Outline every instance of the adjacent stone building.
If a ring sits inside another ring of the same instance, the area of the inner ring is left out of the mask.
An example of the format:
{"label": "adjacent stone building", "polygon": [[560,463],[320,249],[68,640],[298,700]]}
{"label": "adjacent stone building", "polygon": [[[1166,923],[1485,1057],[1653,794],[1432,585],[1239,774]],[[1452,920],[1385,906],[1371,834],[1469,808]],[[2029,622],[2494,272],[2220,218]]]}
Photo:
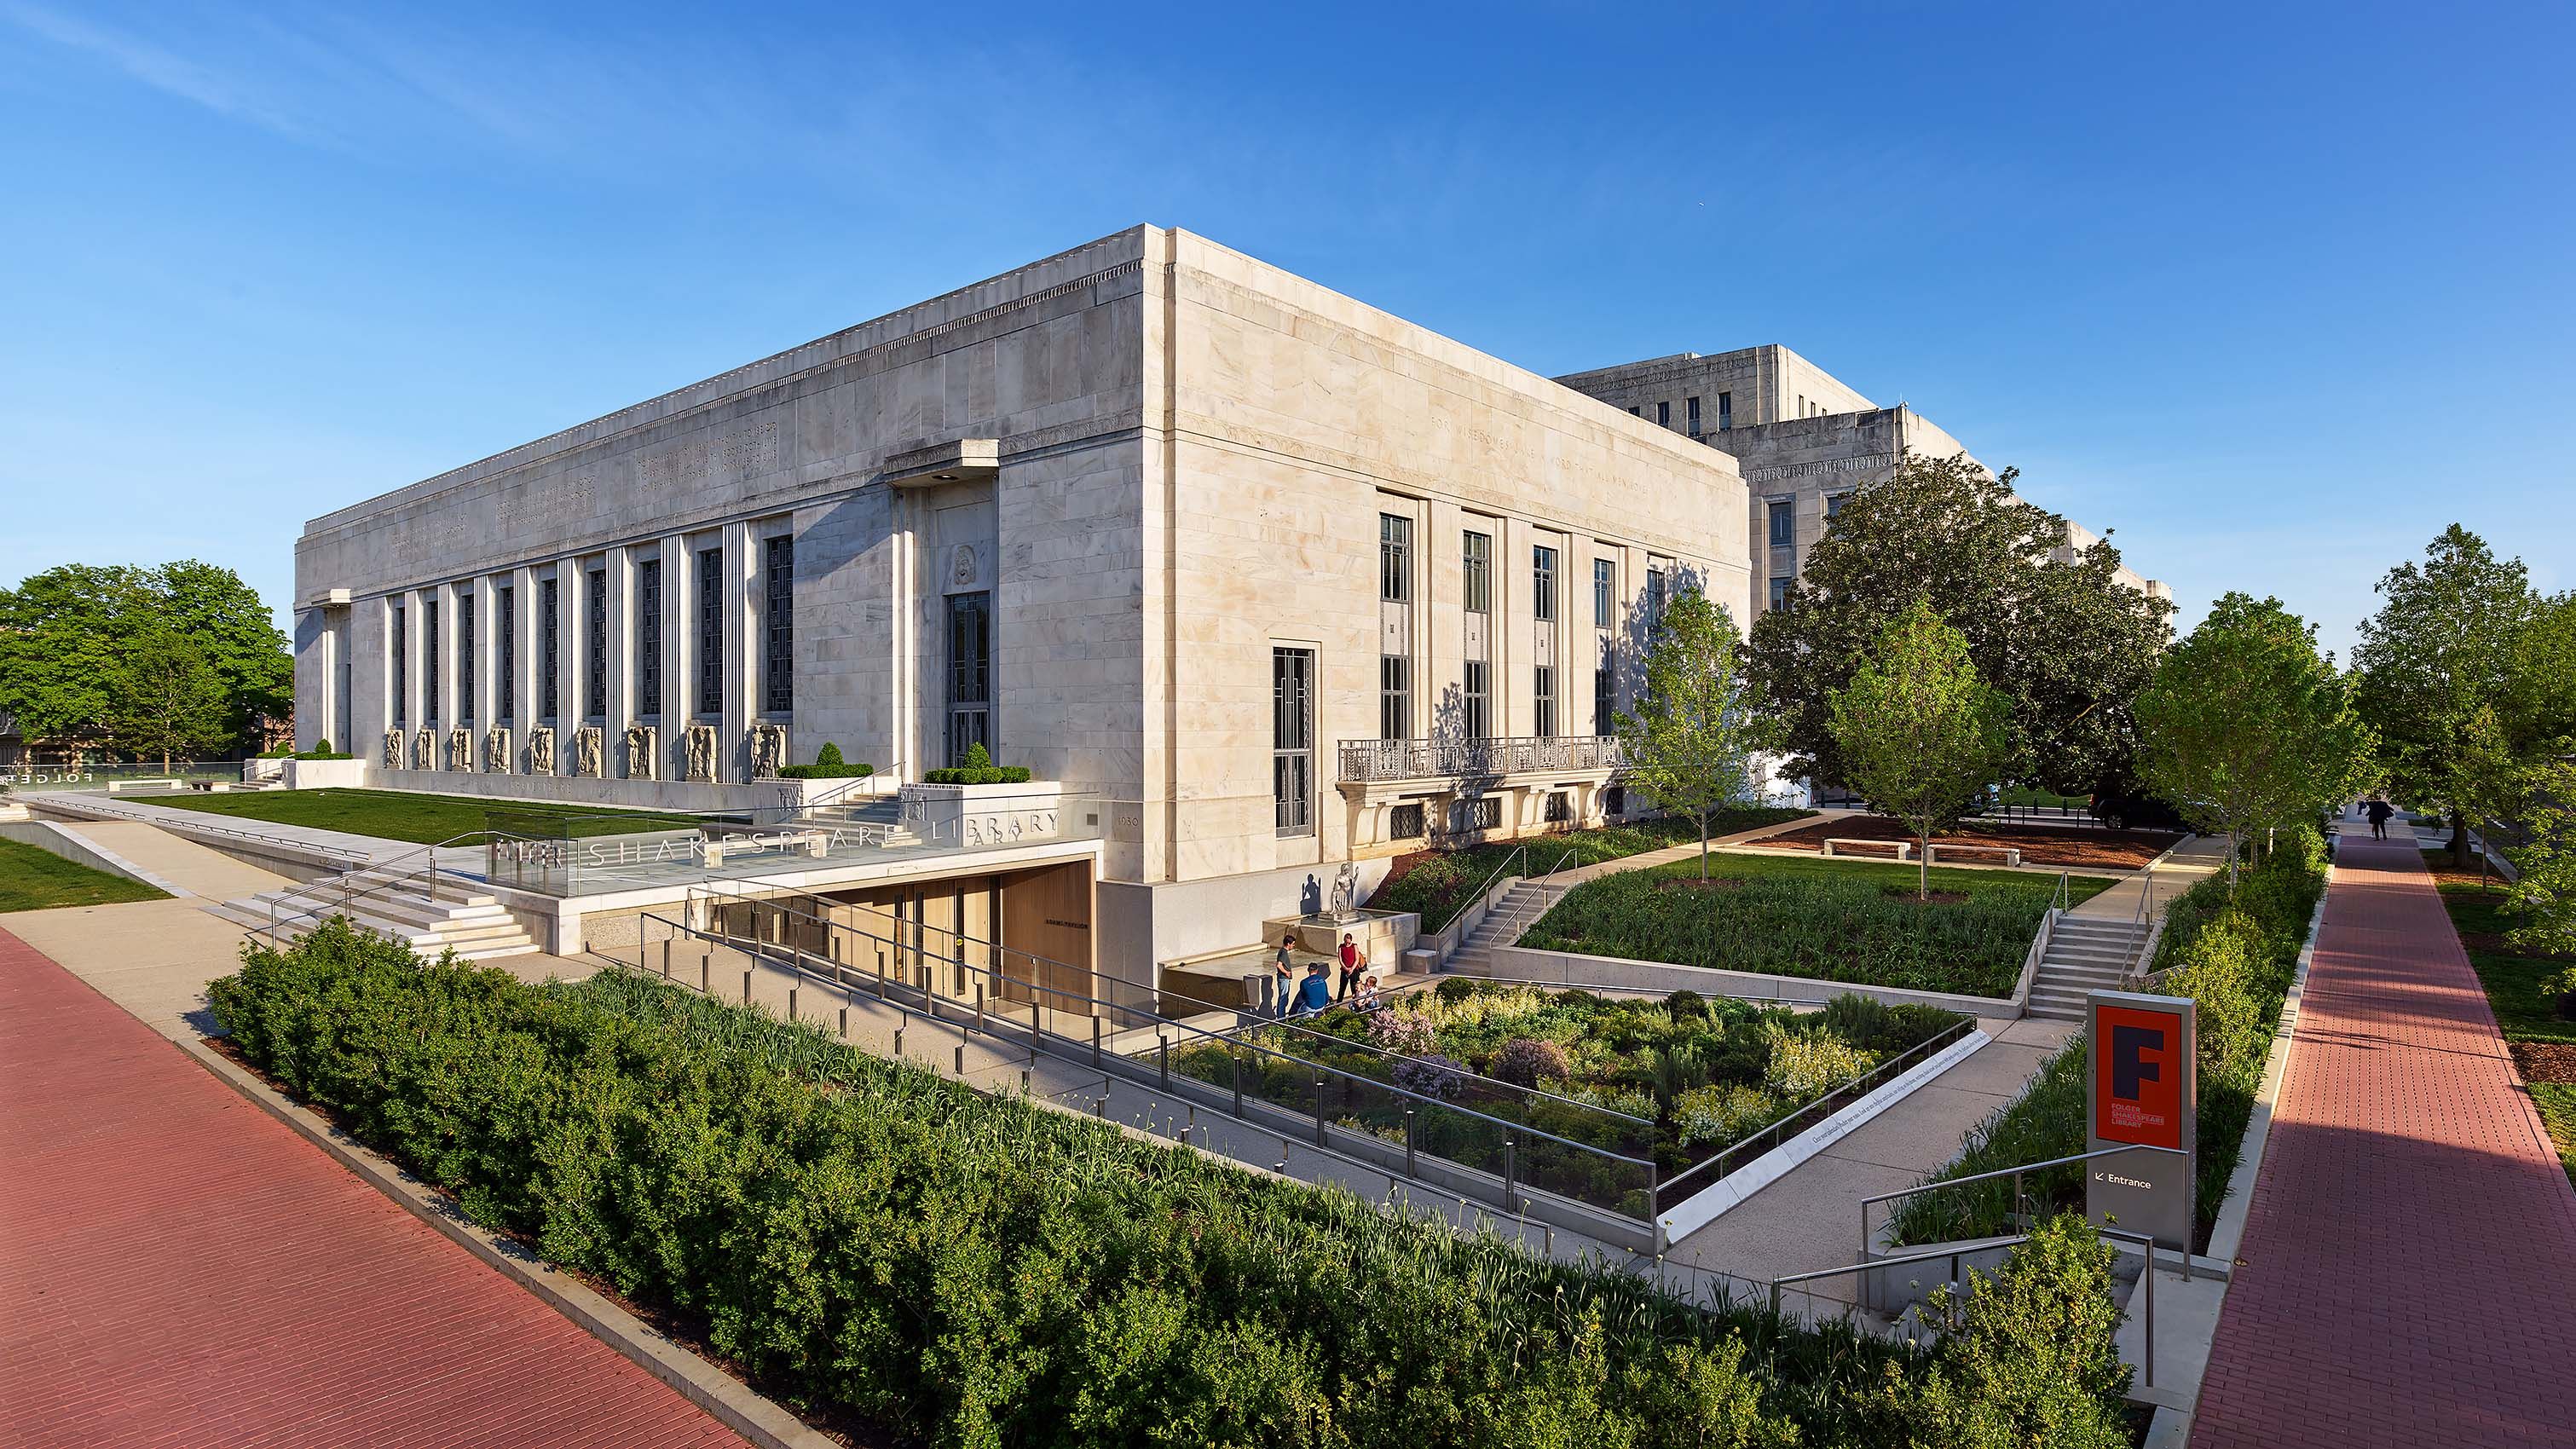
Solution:
{"label": "adjacent stone building", "polygon": [[[1906,452],[1943,459],[1968,453],[1955,438],[1903,404],[1884,408],[1785,347],[1767,345],[1708,355],[1687,352],[1564,376],[1557,380],[1638,417],[1712,446],[1737,460],[1749,493],[1748,557],[1755,613],[1777,606],[1845,498],[1865,483],[1886,479]],[[2169,600],[2170,589],[2123,566],[2119,576],[2133,588]],[[2070,522],[2066,549],[2089,549],[2099,537]]]}
{"label": "adjacent stone building", "polygon": [[297,544],[298,733],[368,754],[379,784],[707,810],[735,808],[783,761],[811,761],[824,742],[907,782],[984,744],[995,759],[1104,802],[1096,948],[1129,965],[1249,944],[1263,919],[1311,908],[1346,860],[1379,860],[1430,838],[1512,834],[1596,820],[1620,807],[1608,715],[1627,701],[1637,649],[1665,597],[1697,586],[1745,618],[1756,600],[1749,497],[1733,457],[1189,233],[1140,226],[313,520]]}

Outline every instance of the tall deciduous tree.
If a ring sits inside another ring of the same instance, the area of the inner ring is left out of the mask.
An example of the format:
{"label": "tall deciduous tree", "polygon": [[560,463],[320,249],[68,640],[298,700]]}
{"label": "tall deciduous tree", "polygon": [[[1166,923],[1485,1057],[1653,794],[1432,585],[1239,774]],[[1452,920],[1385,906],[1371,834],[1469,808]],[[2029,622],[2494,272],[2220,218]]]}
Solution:
{"label": "tall deciduous tree", "polygon": [[[2253,834],[2312,817],[2363,788],[2372,776],[2371,733],[2353,707],[2350,684],[2316,648],[2314,629],[2273,599],[2230,593],[2215,602],[2208,616],[2167,654],[2135,706],[2142,733],[2141,767],[2146,782],[2203,828],[2227,834],[2236,846]],[[2230,885],[2235,881],[2236,850],[2230,850]]]}
{"label": "tall deciduous tree", "polygon": [[1700,824],[1703,878],[1707,876],[1709,827],[1711,812],[1747,794],[1752,750],[1740,676],[1741,636],[1729,613],[1696,588],[1686,586],[1668,605],[1643,661],[1644,679],[1634,713],[1621,713],[1616,721],[1629,780],[1665,808],[1695,814]]}
{"label": "tall deciduous tree", "polygon": [[194,638],[166,625],[149,627],[127,641],[113,681],[110,732],[118,747],[141,756],[159,756],[165,771],[174,757],[191,757],[224,741],[230,700],[224,679]]}
{"label": "tall deciduous tree", "polygon": [[1859,789],[1875,807],[1905,821],[1919,844],[1919,894],[1928,901],[1928,851],[1932,835],[1959,819],[1997,776],[2009,749],[2006,699],[1979,677],[1962,632],[1943,622],[1927,603],[1921,601],[1898,618],[1860,658],[1847,685],[1829,697],[1830,725],[1846,781]]}
{"label": "tall deciduous tree", "polygon": [[164,629],[189,641],[220,680],[224,696],[221,736],[206,749],[250,746],[261,721],[287,718],[292,706],[292,665],[286,642],[255,593],[229,569],[184,560],[158,569],[65,565],[28,577],[14,589],[0,591],[0,713],[12,717],[23,738],[34,744],[75,747],[106,735],[121,712],[116,688],[137,643]]}
{"label": "tall deciduous tree", "polygon": [[2014,495],[2012,469],[1995,478],[1964,457],[1933,459],[1908,454],[1889,480],[1864,486],[1850,498],[1808,560],[1787,607],[1763,614],[1751,631],[1746,675],[1789,758],[1783,772],[1824,783],[1856,783],[1831,726],[1830,698],[1850,682],[1860,656],[1920,600],[1960,633],[1978,672],[2010,705],[2009,748],[1997,779],[2070,794],[2127,789],[2133,779],[2135,736],[2129,703],[2152,675],[2157,654],[2168,640],[2170,604],[2119,582],[2119,553],[2105,540],[2078,554],[2067,546],[2067,521]]}
{"label": "tall deciduous tree", "polygon": [[2515,858],[2521,870],[2511,889],[2507,909],[2516,919],[2507,936],[2516,947],[2536,953],[2576,954],[2576,738],[2561,738],[2542,751],[2524,779],[2529,805],[2522,822],[2526,839]]}
{"label": "tall deciduous tree", "polygon": [[2517,658],[2539,608],[2520,560],[2497,560],[2484,541],[2455,523],[2429,545],[2422,564],[2408,563],[2390,571],[2377,586],[2385,601],[2376,616],[2362,624],[2353,662],[2360,676],[2362,714],[2378,734],[2380,753],[2392,789],[2413,805],[2437,809],[2451,818],[2453,860],[2465,867],[2468,852],[2466,783],[2461,775],[2469,730],[2481,707],[2509,712],[2515,693]]}

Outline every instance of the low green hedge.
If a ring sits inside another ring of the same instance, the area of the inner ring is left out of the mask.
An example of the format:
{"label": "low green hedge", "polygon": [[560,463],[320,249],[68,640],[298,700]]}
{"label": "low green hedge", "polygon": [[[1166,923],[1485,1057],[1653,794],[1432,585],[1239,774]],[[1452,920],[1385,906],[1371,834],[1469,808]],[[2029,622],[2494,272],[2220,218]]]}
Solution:
{"label": "low green hedge", "polygon": [[970,745],[962,766],[929,770],[923,774],[923,783],[959,785],[1012,784],[1027,783],[1031,778],[1031,770],[1022,766],[997,766],[992,763],[988,752],[982,744]]}
{"label": "low green hedge", "polygon": [[314,749],[303,751],[283,748],[266,752],[255,757],[259,759],[288,759],[305,761],[326,760],[344,760],[357,758],[351,754],[335,751],[328,740],[318,742]]}
{"label": "low green hedge", "polygon": [[[2158,991],[2194,998],[2199,1038],[2194,1247],[2206,1247],[2235,1168],[2274,1032],[2326,877],[2323,837],[2305,826],[2281,832],[2270,856],[2242,872],[2232,900],[2223,871],[2197,883],[2169,906],[2152,969],[2165,972]],[[2090,1140],[2084,1085],[2088,1041],[2080,1034],[2044,1065],[2024,1094],[1971,1131],[1961,1157],[1924,1181],[1935,1182],[2086,1151]],[[1912,1198],[1897,1214],[1898,1242],[1919,1243],[2002,1232],[2010,1209],[2008,1186],[1990,1183]],[[2085,1197],[2080,1166],[2030,1175],[2023,1188],[2050,1208],[2080,1212]]]}
{"label": "low green hedge", "polygon": [[2106,1292],[2108,1250],[2079,1222],[2054,1222],[1966,1307],[1964,1329],[1924,1346],[1784,1323],[1747,1308],[1700,1309],[1606,1264],[1563,1264],[1330,1191],[1267,1179],[1086,1120],[860,1055],[820,1034],[652,981],[613,974],[576,985],[527,986],[502,971],[417,962],[403,946],[332,923],[287,951],[245,950],[241,972],[209,989],[216,1013],[247,1060],[455,1198],[470,1216],[673,1316],[774,1395],[875,1437],[956,1446],[1188,1444],[1287,1446],[2124,1445]]}
{"label": "low green hedge", "polygon": [[781,778],[802,779],[838,779],[867,778],[875,773],[872,765],[862,763],[854,764],[846,762],[836,743],[826,742],[819,751],[814,765],[786,766],[777,771]]}

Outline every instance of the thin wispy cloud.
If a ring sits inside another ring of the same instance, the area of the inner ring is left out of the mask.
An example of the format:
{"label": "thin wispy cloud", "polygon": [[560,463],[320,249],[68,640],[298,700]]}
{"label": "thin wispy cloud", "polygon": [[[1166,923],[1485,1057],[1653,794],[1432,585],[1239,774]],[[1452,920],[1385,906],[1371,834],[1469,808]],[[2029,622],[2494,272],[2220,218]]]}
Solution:
{"label": "thin wispy cloud", "polygon": [[147,87],[227,116],[253,123],[298,139],[312,139],[299,122],[246,89],[239,80],[145,40],[34,5],[0,4],[0,17],[49,42],[89,55]]}

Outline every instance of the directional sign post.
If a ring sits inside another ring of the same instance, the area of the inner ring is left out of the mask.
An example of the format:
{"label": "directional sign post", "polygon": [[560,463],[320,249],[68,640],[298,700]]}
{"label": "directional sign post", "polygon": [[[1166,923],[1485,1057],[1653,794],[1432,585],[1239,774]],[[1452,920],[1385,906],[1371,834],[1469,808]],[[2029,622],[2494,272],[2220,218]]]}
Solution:
{"label": "directional sign post", "polygon": [[2152,1236],[2159,1245],[2188,1252],[2193,1229],[2196,1170],[2196,1017],[2192,999],[2096,990],[2087,996],[2090,1151],[2127,1145],[2176,1149],[2184,1153],[2142,1152],[2096,1158],[2087,1163],[2086,1209],[2089,1220]]}

